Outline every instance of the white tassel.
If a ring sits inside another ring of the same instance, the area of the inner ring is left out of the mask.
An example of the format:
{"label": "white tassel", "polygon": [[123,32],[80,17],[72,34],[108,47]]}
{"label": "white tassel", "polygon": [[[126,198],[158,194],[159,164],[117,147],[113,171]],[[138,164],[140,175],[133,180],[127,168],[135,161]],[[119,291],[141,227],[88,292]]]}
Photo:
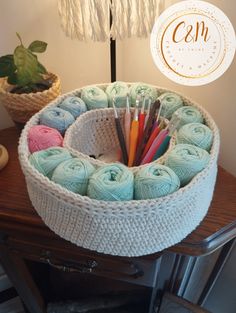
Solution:
{"label": "white tassel", "polygon": [[110,4],[110,0],[58,0],[58,7],[59,13],[61,20],[61,24],[62,28],[66,35],[72,38],[77,38],[78,40],[89,41],[87,40],[100,41],[104,41],[108,40],[110,36],[109,11]]}
{"label": "white tassel", "polygon": [[114,39],[122,39],[132,37],[134,36],[142,38],[143,37],[147,37],[150,33],[154,25],[156,18],[157,18],[165,0],[111,0],[111,7],[113,20],[111,30],[111,37]]}
{"label": "white tassel", "polygon": [[[163,10],[165,0],[58,0],[58,6],[62,27],[67,36],[85,41],[91,40],[96,41],[104,41],[109,40],[110,36],[114,39],[122,39],[135,36],[140,37],[146,37],[150,34],[156,18],[158,17],[160,10]],[[112,25],[110,31],[110,8],[112,13]]]}

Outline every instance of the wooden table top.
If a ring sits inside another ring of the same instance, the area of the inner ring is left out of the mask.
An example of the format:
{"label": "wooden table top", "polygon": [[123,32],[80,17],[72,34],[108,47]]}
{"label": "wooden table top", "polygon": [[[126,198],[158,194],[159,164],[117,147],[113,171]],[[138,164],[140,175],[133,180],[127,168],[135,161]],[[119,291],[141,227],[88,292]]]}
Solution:
{"label": "wooden table top", "polygon": [[[55,245],[61,246],[65,249],[76,250],[76,252],[96,254],[95,252],[89,251],[74,245],[56,235],[45,225],[32,206],[27,193],[26,184],[18,160],[17,148],[19,131],[13,127],[0,131],[0,144],[3,144],[8,150],[10,157],[9,163],[0,173],[0,232],[5,232],[9,234],[13,234],[19,238],[22,236],[26,240],[45,242]],[[219,167],[218,176],[213,200],[207,215],[199,226],[185,239],[180,243],[168,249],[168,251],[195,256],[206,254],[211,252],[218,248],[236,236],[236,178],[224,170],[223,168]],[[158,254],[155,254],[145,257],[150,258],[156,258]]]}

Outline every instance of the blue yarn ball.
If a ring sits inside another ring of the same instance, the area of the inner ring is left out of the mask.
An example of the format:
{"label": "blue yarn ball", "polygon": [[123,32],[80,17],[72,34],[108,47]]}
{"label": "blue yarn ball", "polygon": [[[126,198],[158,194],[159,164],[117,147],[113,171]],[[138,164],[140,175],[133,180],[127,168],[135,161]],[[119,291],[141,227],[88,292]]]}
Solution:
{"label": "blue yarn ball", "polygon": [[131,105],[134,106],[135,106],[136,100],[138,96],[145,96],[151,98],[152,103],[154,103],[156,100],[158,96],[158,92],[157,89],[148,84],[143,83],[139,82],[140,83],[136,83],[132,84],[129,90],[130,91]]}
{"label": "blue yarn ball", "polygon": [[118,107],[125,107],[126,105],[126,100],[129,89],[126,83],[119,81],[117,81],[113,83],[108,85],[106,89],[106,93],[108,97],[109,107],[112,107],[113,103],[113,98],[115,98],[115,106]]}
{"label": "blue yarn ball", "polygon": [[81,98],[74,96],[70,96],[63,100],[58,106],[59,107],[64,110],[67,111],[72,114],[75,119],[83,113],[87,111],[87,108],[84,102]]}
{"label": "blue yarn ball", "polygon": [[202,115],[198,109],[192,106],[184,106],[182,107],[181,107],[174,112],[173,116],[178,116],[180,120],[177,129],[179,129],[183,126],[190,123],[203,123],[203,119]]}
{"label": "blue yarn ball", "polygon": [[52,181],[59,184],[65,188],[73,192],[78,193],[82,195],[86,195],[87,191],[88,182],[89,178],[95,170],[95,169],[92,164],[91,165],[89,161],[82,159],[77,158],[74,158],[67,160],[59,164],[54,171],[52,177]]}
{"label": "blue yarn ball", "polygon": [[174,93],[167,92],[158,97],[162,106],[161,109],[161,116],[162,116],[168,119],[171,119],[173,113],[178,109],[183,106],[183,102],[182,98],[178,95]]}
{"label": "blue yarn ball", "polygon": [[90,198],[99,200],[110,201],[118,201],[133,200],[133,183],[134,179],[133,174],[127,167],[123,165],[118,163],[103,166],[94,172],[89,181],[88,190],[87,194]]}
{"label": "blue yarn ball", "polygon": [[89,86],[82,89],[81,96],[82,100],[84,101],[86,105],[88,110],[96,109],[107,108],[108,106],[108,101],[106,93],[100,88],[96,86]]}
{"label": "blue yarn ball", "polygon": [[45,125],[49,127],[57,129],[62,135],[64,134],[66,130],[75,120],[72,114],[60,108],[56,107],[52,107],[45,110],[41,113],[40,117],[39,122],[41,125]]}
{"label": "blue yarn ball", "polygon": [[64,148],[60,147],[54,147],[39,151],[33,153],[29,158],[30,163],[41,173],[49,178],[51,178],[52,175],[55,168],[62,162],[72,158],[72,157],[68,151]]}
{"label": "blue yarn ball", "polygon": [[209,153],[205,150],[195,146],[187,144],[177,144],[168,154],[165,163],[165,165],[171,168],[176,174],[180,180],[181,186],[184,186],[190,182],[193,178],[196,175],[204,169],[208,165],[210,158]]}
{"label": "blue yarn ball", "polygon": [[206,150],[209,151],[212,145],[213,139],[213,133],[211,129],[205,125],[200,123],[190,123],[181,127],[177,134],[177,143],[180,144],[182,143],[191,144]]}
{"label": "blue yarn ball", "polygon": [[134,187],[134,197],[136,200],[145,199],[153,199],[165,196],[174,192],[178,190],[180,186],[180,181],[178,177],[173,170],[166,166],[158,164],[152,163],[140,169],[135,176]]}

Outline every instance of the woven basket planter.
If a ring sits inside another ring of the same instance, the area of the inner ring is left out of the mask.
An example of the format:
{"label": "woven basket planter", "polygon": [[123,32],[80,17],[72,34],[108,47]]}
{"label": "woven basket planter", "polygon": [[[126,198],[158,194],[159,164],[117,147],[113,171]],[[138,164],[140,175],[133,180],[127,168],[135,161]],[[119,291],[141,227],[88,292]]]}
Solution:
{"label": "woven basket planter", "polygon": [[[31,201],[36,210],[43,220],[55,233],[79,246],[107,254],[123,256],[139,256],[158,252],[181,241],[198,226],[206,214],[212,198],[217,170],[217,161],[219,150],[219,135],[217,127],[211,116],[199,105],[181,95],[185,104],[197,107],[203,115],[205,122],[211,129],[214,136],[213,143],[210,153],[210,161],[207,167],[192,179],[190,183],[176,192],[161,198],[149,200],[139,200],[111,202],[93,200],[88,197],[73,193],[53,182],[38,172],[29,162],[28,158],[30,153],[28,149],[27,136],[30,127],[38,123],[40,114],[43,110],[32,117],[26,125],[21,135],[19,146],[19,157],[22,169],[25,175],[28,190]],[[76,151],[76,146],[71,147],[70,140],[79,128],[79,120],[85,118],[89,112],[79,118],[67,131],[65,138],[65,145],[74,155],[83,156],[81,152]],[[58,98],[49,105],[54,107],[69,95],[80,95],[79,89]],[[105,118],[109,118],[109,109],[100,111],[99,115],[106,111]],[[86,156],[98,166],[102,163]],[[155,87],[162,93],[168,91],[159,87]],[[163,163],[165,157],[155,161]],[[107,85],[100,85],[102,89]],[[136,171],[136,166],[131,170]],[[175,144],[174,139],[171,144]]]}
{"label": "woven basket planter", "polygon": [[20,94],[16,94],[8,92],[12,86],[8,84],[6,78],[0,79],[0,103],[2,103],[11,117],[13,121],[20,123],[24,123],[28,121],[32,116],[50,102],[55,99],[60,95],[61,91],[60,78],[54,74],[49,73],[49,77],[52,81],[52,86],[47,90],[40,92],[25,94],[27,93]]}

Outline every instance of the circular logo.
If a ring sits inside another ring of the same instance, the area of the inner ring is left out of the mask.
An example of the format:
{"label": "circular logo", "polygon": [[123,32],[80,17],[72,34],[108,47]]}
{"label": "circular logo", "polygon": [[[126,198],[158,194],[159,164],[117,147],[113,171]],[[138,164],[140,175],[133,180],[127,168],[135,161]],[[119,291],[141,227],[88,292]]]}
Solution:
{"label": "circular logo", "polygon": [[162,13],[155,23],[151,35],[151,39],[150,43],[152,56],[156,65],[162,73],[175,82],[183,85],[196,86],[207,84],[215,80],[223,74],[229,67],[234,57],[235,49],[235,33],[232,24],[224,13],[217,7],[205,1],[188,0],[182,1],[170,7]]}

